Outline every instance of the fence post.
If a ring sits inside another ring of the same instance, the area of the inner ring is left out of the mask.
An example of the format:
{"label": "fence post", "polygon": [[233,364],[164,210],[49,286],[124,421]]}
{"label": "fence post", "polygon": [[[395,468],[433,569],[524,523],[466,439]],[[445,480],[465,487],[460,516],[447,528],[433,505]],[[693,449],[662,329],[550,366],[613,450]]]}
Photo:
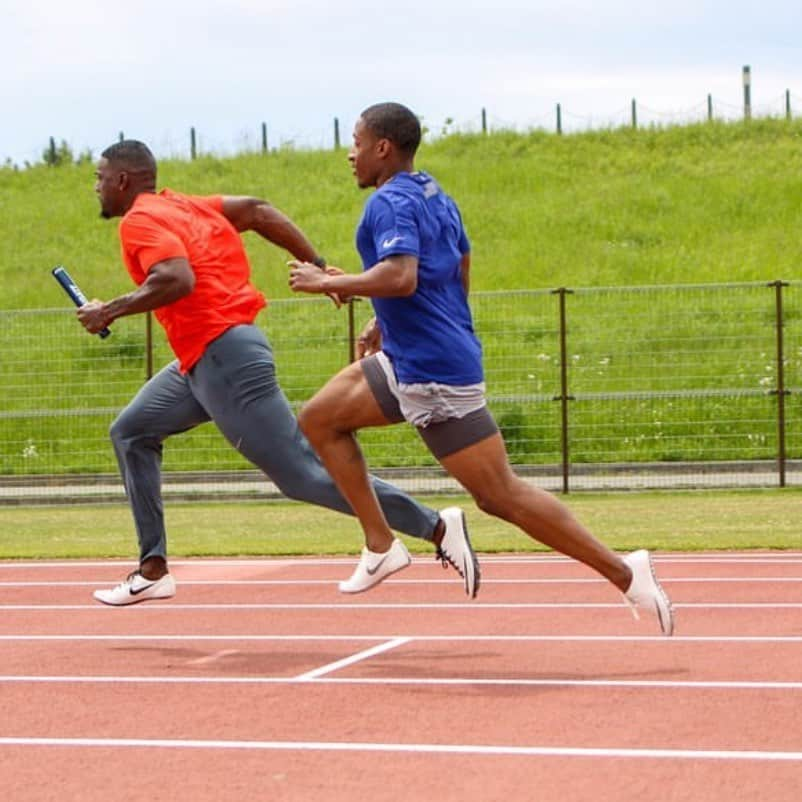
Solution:
{"label": "fence post", "polygon": [[708,92],[707,99],[707,111],[708,121],[712,123],[713,117],[713,106],[712,95]]}
{"label": "fence post", "polygon": [[145,337],[146,341],[145,345],[146,355],[146,381],[153,377],[153,348],[152,325],[152,312],[148,311],[145,316],[146,324]]}
{"label": "fence post", "polygon": [[561,105],[561,104],[557,102],[556,109],[556,133],[561,136],[562,133]]}
{"label": "fence post", "polygon": [[262,121],[261,128],[261,148],[263,154],[268,152],[267,127],[266,123]]}
{"label": "fence post", "polygon": [[354,319],[353,298],[348,299],[348,360],[349,364],[354,362],[356,354],[355,347],[355,328]]}
{"label": "fence post", "polygon": [[637,129],[637,119],[636,100],[633,98],[631,102],[631,124],[633,129]]}
{"label": "fence post", "polygon": [[487,134],[487,124],[486,109],[483,107],[481,110],[481,128],[483,134]]}
{"label": "fence post", "polygon": [[767,285],[775,288],[776,357],[777,371],[776,388],[770,392],[777,397],[778,470],[780,487],[786,487],[786,436],[785,397],[791,392],[785,388],[784,375],[784,344],[783,331],[784,325],[782,287],[788,286],[788,282],[777,280]]}
{"label": "fence post", "polygon": [[339,120],[335,116],[334,121],[334,149],[336,150],[340,148],[340,137]]}
{"label": "fence post", "polygon": [[196,138],[196,131],[194,127],[191,127],[190,132],[190,151],[191,159],[195,160],[197,155]]}
{"label": "fence post", "polygon": [[743,68],[743,83],[744,105],[744,119],[747,120],[751,119],[751,70],[749,65],[745,65]]}
{"label": "fence post", "polygon": [[355,327],[354,304],[357,299],[351,297],[348,301],[348,360],[349,364],[353,363],[356,359],[356,336]]}
{"label": "fence post", "polygon": [[790,90],[786,89],[785,96],[785,105],[786,117],[787,121],[791,121],[792,117],[791,108],[790,94]]}
{"label": "fence post", "polygon": [[562,287],[552,291],[552,294],[557,294],[559,303],[559,336],[560,358],[560,395],[552,399],[561,401],[561,444],[562,466],[562,493],[569,494],[569,471],[570,471],[568,430],[569,426],[568,402],[574,398],[569,395],[568,378],[567,331],[566,296],[574,291]]}

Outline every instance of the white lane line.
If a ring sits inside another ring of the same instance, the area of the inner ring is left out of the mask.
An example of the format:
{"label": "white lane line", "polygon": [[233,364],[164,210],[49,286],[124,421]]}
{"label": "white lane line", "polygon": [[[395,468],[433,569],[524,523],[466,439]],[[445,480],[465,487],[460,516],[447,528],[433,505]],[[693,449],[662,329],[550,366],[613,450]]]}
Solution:
{"label": "white lane line", "polygon": [[281,635],[269,634],[103,634],[23,634],[0,634],[0,642],[14,641],[29,642],[72,642],[97,641],[101,642],[132,641],[158,642],[167,641],[189,641],[258,642],[285,641],[289,642],[306,641],[382,641],[405,637],[417,641],[440,642],[648,642],[662,643],[667,646],[678,643],[802,643],[802,636],[733,636],[703,635],[689,636],[675,635],[670,638],[660,635],[486,635],[479,634],[443,635],[414,634],[405,636],[393,634],[352,634],[330,635],[300,634]]}
{"label": "white lane line", "polygon": [[300,681],[307,681],[316,679],[320,677],[387,651],[394,649],[412,640],[407,637],[399,637],[384,643],[383,643],[369,649],[361,651],[343,659],[333,662],[297,676],[293,679]]}
{"label": "white lane line", "polygon": [[[696,552],[672,554],[656,552],[654,556],[656,564],[802,564],[802,552],[793,552],[763,553],[751,554],[747,552],[713,554]],[[343,557],[318,558],[306,557],[265,557],[246,559],[226,558],[202,559],[171,559],[170,564],[175,566],[208,567],[287,567],[353,564],[357,555]],[[135,568],[136,564],[128,560],[109,560],[0,561],[0,570],[103,567]],[[576,561],[560,555],[519,553],[502,555],[482,554],[480,558],[483,564],[572,564]],[[416,564],[440,569],[439,563],[428,559],[429,555],[415,553],[413,557]]]}
{"label": "white lane line", "polygon": [[[293,579],[231,580],[192,580],[178,579],[182,586],[331,586],[338,580],[333,579]],[[802,576],[763,576],[755,577],[745,576],[743,577],[660,577],[661,584],[756,583],[802,583]],[[606,579],[587,578],[487,578],[482,576],[482,585],[567,585],[608,584]],[[93,587],[109,583],[108,578],[90,581],[0,581],[0,588],[72,587]],[[385,584],[402,585],[452,585],[463,581],[457,576],[451,579],[388,579]]]}
{"label": "white lane line", "polygon": [[222,650],[215,653],[187,661],[186,665],[194,666],[207,665],[229,656],[234,655],[239,653],[239,650],[229,649],[227,650]]}
{"label": "white lane line", "polygon": [[109,684],[113,683],[171,685],[179,684],[216,685],[291,685],[295,684],[408,686],[527,687],[561,687],[651,689],[659,688],[675,690],[757,690],[762,691],[777,690],[785,692],[802,690],[802,681],[737,681],[609,680],[605,679],[583,680],[560,678],[452,678],[388,677],[376,678],[354,677],[316,677],[303,675],[292,677],[171,676],[167,677],[102,675],[89,676],[83,675],[0,675],[0,683],[39,684]]}
{"label": "white lane line", "polygon": [[617,758],[642,759],[751,761],[802,761],[802,752],[784,751],[678,749],[598,748],[494,745],[332,742],[202,740],[181,739],[80,738],[1,737],[0,746],[93,748],[212,749],[308,751],[414,753],[456,755],[552,757]]}
{"label": "white lane line", "polygon": [[[460,609],[512,610],[517,609],[624,609],[621,603],[564,602],[500,603],[465,602],[461,603],[311,603],[208,603],[201,604],[183,603],[158,603],[149,601],[139,609],[164,611],[211,610],[323,610],[330,611],[423,609],[427,610]],[[674,609],[802,609],[802,602],[770,602],[672,603]],[[10,612],[29,611],[103,611],[104,615],[114,614],[115,607],[102,607],[96,604],[0,604],[0,611]]]}

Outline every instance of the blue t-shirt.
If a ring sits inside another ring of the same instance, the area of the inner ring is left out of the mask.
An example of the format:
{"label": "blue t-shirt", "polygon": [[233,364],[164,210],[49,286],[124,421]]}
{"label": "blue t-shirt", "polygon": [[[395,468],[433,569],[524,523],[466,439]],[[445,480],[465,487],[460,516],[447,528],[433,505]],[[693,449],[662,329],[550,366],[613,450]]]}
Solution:
{"label": "blue t-shirt", "polygon": [[382,335],[384,351],[392,361],[398,381],[404,383],[433,382],[450,385],[476,384],[483,381],[481,346],[475,334],[460,269],[461,259],[470,249],[459,211],[453,200],[442,191],[434,179],[424,172],[401,172],[380,187],[367,201],[356,235],[356,243],[365,271],[391,255],[411,254],[418,258],[418,279],[416,292],[409,297],[371,298]]}

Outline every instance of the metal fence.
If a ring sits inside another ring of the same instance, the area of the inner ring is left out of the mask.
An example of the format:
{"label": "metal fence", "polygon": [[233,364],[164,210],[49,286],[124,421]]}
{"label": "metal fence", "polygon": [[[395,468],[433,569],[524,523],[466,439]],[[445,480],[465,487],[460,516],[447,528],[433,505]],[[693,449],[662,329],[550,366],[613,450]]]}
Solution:
{"label": "metal fence", "polygon": [[[796,399],[802,389],[802,283],[774,281],[763,283],[532,290],[473,294],[471,300],[477,330],[483,342],[489,405],[500,426],[516,471],[549,490],[750,486],[782,486],[801,483],[802,419]],[[67,309],[0,311],[0,504],[124,498],[107,432],[111,421],[151,372],[172,358],[160,328],[139,317],[118,320],[108,340],[88,336]],[[281,384],[294,405],[306,400],[353,355],[353,339],[370,314],[370,304],[361,301],[337,312],[326,299],[274,300],[259,319],[274,347]],[[265,497],[277,492],[209,424],[171,439],[164,448],[165,494],[184,497]],[[441,471],[410,426],[402,425],[360,433],[370,467],[415,492],[452,491],[457,486]]]}

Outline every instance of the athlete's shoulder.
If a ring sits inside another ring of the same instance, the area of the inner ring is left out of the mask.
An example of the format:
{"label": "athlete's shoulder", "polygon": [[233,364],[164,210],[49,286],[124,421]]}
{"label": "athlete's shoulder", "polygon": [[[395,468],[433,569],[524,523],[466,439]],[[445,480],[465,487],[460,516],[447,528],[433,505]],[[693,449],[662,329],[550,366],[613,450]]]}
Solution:
{"label": "athlete's shoulder", "polygon": [[187,210],[194,207],[211,208],[217,211],[217,207],[222,205],[222,196],[202,196],[179,192],[167,188],[163,188],[159,193],[154,196],[155,200],[155,205],[165,209],[180,209]]}
{"label": "athlete's shoulder", "polygon": [[165,189],[157,193],[151,192],[138,195],[131,207],[121,219],[119,229],[124,240],[136,240],[148,232],[147,236],[153,236],[154,232],[171,226],[173,222],[181,217],[180,209],[186,204],[185,196]]}
{"label": "athlete's shoulder", "polygon": [[441,192],[438,182],[429,174],[423,171],[399,172],[389,181],[382,186],[379,191],[397,195],[415,196],[422,195],[427,196]]}

